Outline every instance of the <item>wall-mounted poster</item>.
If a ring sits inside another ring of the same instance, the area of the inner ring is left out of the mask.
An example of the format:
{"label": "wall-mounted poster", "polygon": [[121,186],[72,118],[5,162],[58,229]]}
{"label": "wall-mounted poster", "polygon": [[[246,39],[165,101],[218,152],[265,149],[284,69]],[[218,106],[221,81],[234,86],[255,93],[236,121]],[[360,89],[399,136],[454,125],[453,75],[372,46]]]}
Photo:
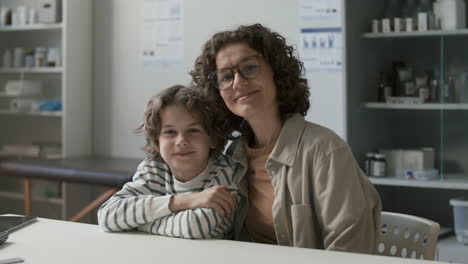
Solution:
{"label": "wall-mounted poster", "polygon": [[299,16],[302,21],[327,21],[327,23],[332,23],[336,25],[342,25],[341,6],[341,0],[299,0]]}
{"label": "wall-mounted poster", "polygon": [[142,42],[141,57],[144,68],[156,68],[165,69],[173,67],[180,67],[183,62],[184,56],[183,52],[184,48],[184,29],[183,25],[184,19],[184,15],[183,0],[143,0],[142,7]]}
{"label": "wall-mounted poster", "polygon": [[300,43],[299,43],[301,59],[304,63],[306,73],[321,71],[341,71],[343,66],[343,49],[342,28],[302,28],[300,35]]}

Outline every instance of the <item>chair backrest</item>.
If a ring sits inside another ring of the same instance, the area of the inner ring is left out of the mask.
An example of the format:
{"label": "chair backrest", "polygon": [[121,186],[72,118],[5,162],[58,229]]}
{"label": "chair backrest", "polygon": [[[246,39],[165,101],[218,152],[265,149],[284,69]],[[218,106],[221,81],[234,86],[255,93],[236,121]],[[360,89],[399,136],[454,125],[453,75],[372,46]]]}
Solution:
{"label": "chair backrest", "polygon": [[424,218],[403,214],[387,212],[382,212],[381,223],[381,231],[379,241],[377,245],[376,254],[381,255],[408,258],[434,260],[436,255],[436,249],[439,231],[440,227],[438,223],[432,221]]}

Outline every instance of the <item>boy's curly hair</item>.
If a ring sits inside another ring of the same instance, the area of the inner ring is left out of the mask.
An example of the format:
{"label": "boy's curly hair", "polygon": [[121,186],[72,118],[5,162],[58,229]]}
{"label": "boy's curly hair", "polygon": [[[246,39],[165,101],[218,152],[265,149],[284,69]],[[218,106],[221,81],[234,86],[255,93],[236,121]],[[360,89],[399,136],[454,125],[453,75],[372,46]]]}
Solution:
{"label": "boy's curly hair", "polygon": [[146,104],[144,112],[144,122],[135,129],[135,133],[144,133],[146,139],[146,143],[142,149],[147,153],[149,158],[163,161],[159,151],[159,144],[158,139],[160,135],[161,127],[161,121],[160,112],[166,107],[172,105],[181,105],[185,107],[187,111],[193,114],[200,122],[215,146],[215,149],[211,150],[210,155],[221,154],[227,142],[228,136],[221,127],[220,122],[220,118],[212,107],[213,103],[205,96],[200,93],[198,89],[181,85],[174,85],[152,96]]}
{"label": "boy's curly hair", "polygon": [[254,24],[241,26],[231,31],[224,31],[214,34],[204,45],[202,49],[202,54],[196,59],[194,68],[190,73],[192,76],[192,82],[202,89],[212,98],[215,100],[217,108],[225,120],[224,125],[231,139],[236,138],[232,134],[235,130],[246,136],[252,136],[252,131],[247,122],[244,122],[243,118],[235,115],[229,111],[220,95],[219,91],[208,75],[216,70],[216,56],[218,52],[228,44],[239,43],[244,43],[261,55],[272,68],[274,75],[274,79],[277,89],[277,99],[279,106],[279,111],[282,121],[286,120],[290,115],[298,113],[305,117],[310,105],[309,100],[310,94],[306,78],[302,77],[303,71],[303,64],[296,56],[294,47],[286,44],[286,39],[279,34],[260,24]]}

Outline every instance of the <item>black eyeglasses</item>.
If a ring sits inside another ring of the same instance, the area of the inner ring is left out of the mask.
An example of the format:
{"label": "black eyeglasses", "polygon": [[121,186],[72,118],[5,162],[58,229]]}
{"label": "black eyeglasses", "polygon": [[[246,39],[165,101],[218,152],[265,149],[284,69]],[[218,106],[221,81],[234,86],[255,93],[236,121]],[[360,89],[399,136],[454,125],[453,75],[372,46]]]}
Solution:
{"label": "black eyeglasses", "polygon": [[215,71],[209,74],[208,78],[213,81],[214,85],[219,88],[217,89],[223,90],[231,87],[233,83],[235,75],[234,68],[240,74],[242,78],[247,79],[251,79],[256,77],[260,71],[260,64],[259,55],[255,55],[253,56],[247,57],[241,60],[236,66],[228,68],[223,68]]}

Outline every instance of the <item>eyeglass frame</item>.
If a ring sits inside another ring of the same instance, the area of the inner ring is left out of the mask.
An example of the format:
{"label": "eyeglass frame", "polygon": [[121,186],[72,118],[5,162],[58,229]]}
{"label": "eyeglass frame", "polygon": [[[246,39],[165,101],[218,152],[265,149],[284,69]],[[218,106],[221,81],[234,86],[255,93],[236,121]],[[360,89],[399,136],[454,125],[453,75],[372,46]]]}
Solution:
{"label": "eyeglass frame", "polygon": [[[234,68],[241,77],[247,80],[253,79],[254,78],[258,76],[258,75],[261,71],[261,63],[260,58],[262,58],[262,56],[258,54],[246,57],[241,60],[240,60],[238,64],[232,67],[225,67],[214,71],[208,74],[208,79],[210,79],[218,90],[225,90],[231,88],[234,81],[234,77],[232,80],[230,85],[225,88],[220,88],[218,81],[214,78],[219,70],[230,70],[233,74],[235,77],[235,73]],[[241,63],[251,58],[255,58],[257,60],[259,69],[255,76],[249,78],[245,77],[243,73],[240,71],[239,66]]]}

